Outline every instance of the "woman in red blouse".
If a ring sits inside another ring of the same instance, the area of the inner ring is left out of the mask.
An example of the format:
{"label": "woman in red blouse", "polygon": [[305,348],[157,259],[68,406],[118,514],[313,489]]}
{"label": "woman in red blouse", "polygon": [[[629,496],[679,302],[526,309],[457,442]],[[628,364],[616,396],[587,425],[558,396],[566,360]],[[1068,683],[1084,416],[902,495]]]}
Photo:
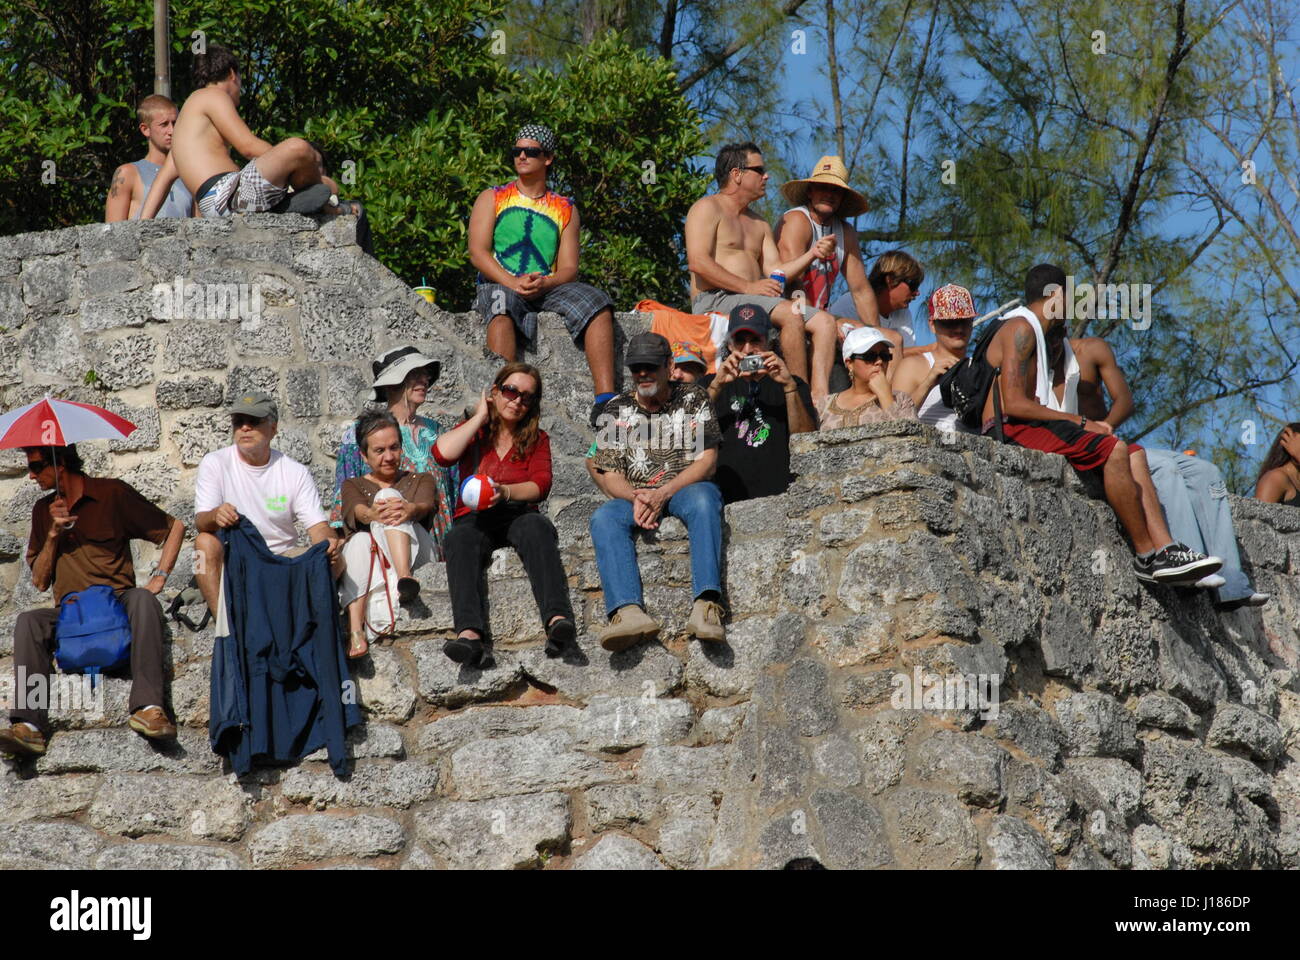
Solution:
{"label": "woman in red blouse", "polygon": [[492,664],[484,642],[485,631],[480,577],[494,550],[509,545],[515,548],[527,572],[547,636],[546,655],[559,656],[576,633],[565,574],[559,557],[557,532],[552,524],[537,507],[550,492],[552,471],[549,437],[539,427],[542,386],[539,370],[526,363],[508,363],[497,373],[491,389],[482,396],[473,416],[437,439],[433,452],[436,463],[445,467],[458,462],[461,483],[478,473],[494,481],[490,499],[473,511],[458,498],[453,520],[445,541],[446,567],[457,638],[444,644],[444,651],[452,661],[485,668]]}

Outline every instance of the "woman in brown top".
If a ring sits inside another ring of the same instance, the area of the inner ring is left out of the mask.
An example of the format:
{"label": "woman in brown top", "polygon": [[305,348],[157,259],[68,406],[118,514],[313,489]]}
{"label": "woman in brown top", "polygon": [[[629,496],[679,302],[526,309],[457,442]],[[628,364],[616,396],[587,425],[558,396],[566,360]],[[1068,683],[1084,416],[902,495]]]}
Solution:
{"label": "woman in brown top", "polygon": [[1255,491],[1255,498],[1265,502],[1279,503],[1300,507],[1300,421],[1287,425],[1276,438],[1262,464]]}
{"label": "woman in brown top", "polygon": [[419,594],[419,584],[411,576],[412,569],[433,560],[437,549],[427,527],[438,502],[436,480],[432,475],[400,469],[403,452],[399,424],[389,411],[364,412],[357,422],[355,433],[358,447],[371,472],[345,481],[341,487],[342,520],[349,537],[344,549],[345,571],[340,583],[341,599],[348,612],[350,635],[348,657],[361,657],[368,651],[367,634],[375,637],[391,628],[394,616],[391,598],[395,588],[399,604],[406,607]]}
{"label": "woman in brown top", "polygon": [[878,328],[860,327],[848,332],[842,349],[845,365],[851,379],[850,388],[825,398],[818,412],[821,431],[899,419],[916,419],[915,403],[910,395],[902,391],[893,390],[889,370],[893,347],[891,342]]}

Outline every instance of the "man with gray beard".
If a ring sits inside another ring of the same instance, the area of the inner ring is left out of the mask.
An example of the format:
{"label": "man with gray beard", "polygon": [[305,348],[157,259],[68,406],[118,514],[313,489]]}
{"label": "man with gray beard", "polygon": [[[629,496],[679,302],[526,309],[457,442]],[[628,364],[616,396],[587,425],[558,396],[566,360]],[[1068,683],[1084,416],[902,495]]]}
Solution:
{"label": "man with gray beard", "polygon": [[633,538],[636,529],[655,530],[664,512],[683,520],[690,539],[694,604],[686,631],[699,639],[718,642],[725,640],[720,600],[722,495],[711,479],[715,471],[720,434],[707,393],[700,385],[670,380],[671,351],[667,339],[656,333],[641,333],[629,340],[625,359],[635,386],[607,401],[597,419],[597,449],[589,461],[596,484],[610,499],[593,513],[590,528],[610,623],[598,638],[605,649],[616,652],[657,635],[661,626],[643,610],[643,594]]}

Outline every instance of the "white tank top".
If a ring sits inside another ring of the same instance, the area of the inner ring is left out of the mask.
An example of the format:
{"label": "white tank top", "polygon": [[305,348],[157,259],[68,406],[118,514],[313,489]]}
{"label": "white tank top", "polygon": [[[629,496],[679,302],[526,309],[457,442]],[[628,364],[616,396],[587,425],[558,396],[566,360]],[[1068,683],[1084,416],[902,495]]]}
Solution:
{"label": "white tank top", "polygon": [[[964,431],[964,427],[958,424],[955,411],[943,404],[939,386],[937,383],[927,395],[917,412],[917,416],[920,421],[945,431]],[[931,370],[934,366],[934,356],[932,352],[924,353]]]}
{"label": "white tank top", "polygon": [[830,225],[819,224],[812,216],[807,206],[799,206],[791,209],[804,215],[813,230],[809,249],[816,245],[823,237],[832,236],[835,242],[836,253],[832,261],[815,260],[807,267],[805,276],[814,272],[823,274],[820,301],[811,305],[818,308],[824,308],[829,305],[830,293],[843,267],[845,255],[843,220],[838,217],[833,217]]}

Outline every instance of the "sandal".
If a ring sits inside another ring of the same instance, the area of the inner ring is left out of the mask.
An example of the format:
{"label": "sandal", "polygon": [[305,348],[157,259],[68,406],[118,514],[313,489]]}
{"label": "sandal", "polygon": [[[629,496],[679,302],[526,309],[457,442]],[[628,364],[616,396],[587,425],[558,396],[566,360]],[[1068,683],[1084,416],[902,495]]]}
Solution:
{"label": "sandal", "polygon": [[365,656],[368,652],[368,644],[366,638],[366,630],[351,630],[349,638],[349,647],[347,655],[348,659],[358,659]]}

